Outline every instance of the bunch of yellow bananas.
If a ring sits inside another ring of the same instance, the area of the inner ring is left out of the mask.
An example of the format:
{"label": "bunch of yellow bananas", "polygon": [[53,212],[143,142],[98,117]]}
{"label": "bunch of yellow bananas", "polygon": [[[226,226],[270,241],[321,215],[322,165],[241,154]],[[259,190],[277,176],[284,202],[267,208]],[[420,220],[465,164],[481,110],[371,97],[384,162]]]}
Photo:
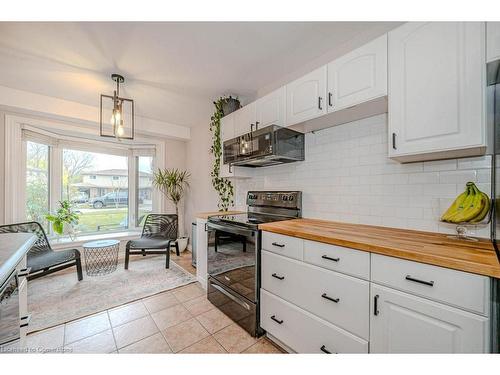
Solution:
{"label": "bunch of yellow bananas", "polygon": [[441,220],[445,222],[454,223],[477,223],[484,219],[488,213],[490,208],[490,199],[485,193],[481,192],[473,182],[468,182],[466,185],[466,190],[456,198],[454,202],[442,216]]}

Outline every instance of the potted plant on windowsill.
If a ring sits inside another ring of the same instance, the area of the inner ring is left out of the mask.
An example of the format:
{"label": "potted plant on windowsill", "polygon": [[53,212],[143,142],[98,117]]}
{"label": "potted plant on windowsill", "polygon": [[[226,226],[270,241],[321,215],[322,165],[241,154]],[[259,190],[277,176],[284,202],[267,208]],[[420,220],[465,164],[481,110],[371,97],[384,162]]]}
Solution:
{"label": "potted plant on windowsill", "polygon": [[189,185],[189,181],[190,174],[186,171],[175,169],[163,169],[165,170],[158,169],[153,176],[153,185],[157,188],[174,204],[177,217],[178,217],[178,225],[177,242],[179,246],[179,251],[183,251],[186,249],[188,241],[188,237],[184,235],[184,231],[183,212],[179,208],[185,192]]}
{"label": "potted plant on windowsill", "polygon": [[45,215],[47,220],[52,223],[52,227],[55,233],[59,235],[68,235],[73,242],[76,238],[76,234],[74,226],[78,224],[79,219],[79,215],[73,209],[70,200],[64,200],[59,202],[60,208],[56,211],[55,215],[49,214]]}

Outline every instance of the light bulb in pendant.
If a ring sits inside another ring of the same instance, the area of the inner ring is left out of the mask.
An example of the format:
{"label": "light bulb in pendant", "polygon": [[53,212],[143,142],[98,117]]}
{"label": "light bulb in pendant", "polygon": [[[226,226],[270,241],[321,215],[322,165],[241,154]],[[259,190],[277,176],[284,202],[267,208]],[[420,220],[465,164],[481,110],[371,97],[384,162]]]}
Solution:
{"label": "light bulb in pendant", "polygon": [[124,129],[123,124],[119,124],[116,129],[116,133],[118,137],[122,137],[124,134]]}

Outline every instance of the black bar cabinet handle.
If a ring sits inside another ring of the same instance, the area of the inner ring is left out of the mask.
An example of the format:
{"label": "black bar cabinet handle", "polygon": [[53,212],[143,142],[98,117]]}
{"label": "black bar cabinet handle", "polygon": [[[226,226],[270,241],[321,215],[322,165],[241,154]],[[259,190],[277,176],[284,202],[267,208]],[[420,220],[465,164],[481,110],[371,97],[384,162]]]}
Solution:
{"label": "black bar cabinet handle", "polygon": [[279,324],[282,324],[283,322],[283,320],[280,320],[275,317],[275,315],[272,315],[270,318],[274,321]]}
{"label": "black bar cabinet handle", "polygon": [[410,281],[426,285],[432,287],[434,285],[434,281],[429,281],[421,280],[414,278],[409,275],[406,275],[405,279],[409,281]]}
{"label": "black bar cabinet handle", "polygon": [[329,92],[328,95],[328,103],[331,108],[333,106],[332,101],[332,96],[333,96],[331,92]]}
{"label": "black bar cabinet handle", "polygon": [[24,277],[28,276],[31,271],[31,268],[27,267],[29,268],[24,268],[19,271],[17,275],[19,276],[17,277]]}
{"label": "black bar cabinet handle", "polygon": [[339,262],[340,258],[333,258],[326,255],[322,255],[322,259],[331,260],[329,261]]}
{"label": "black bar cabinet handle", "polygon": [[253,123],[249,124],[251,125],[251,132],[255,131],[253,129],[254,124]]}
{"label": "black bar cabinet handle", "polygon": [[321,346],[320,350],[323,352],[327,354],[332,354],[331,352],[327,350],[325,345],[324,345],[322,346]]}
{"label": "black bar cabinet handle", "polygon": [[322,104],[321,106],[322,101],[322,97],[318,97],[318,109],[321,110],[322,110]]}
{"label": "black bar cabinet handle", "polygon": [[379,295],[375,295],[374,298],[374,314],[376,317],[379,313],[378,307],[378,303]]}
{"label": "black bar cabinet handle", "polygon": [[285,277],[283,276],[279,276],[275,273],[273,273],[272,276],[273,277],[280,280],[284,280]]}
{"label": "black bar cabinet handle", "polygon": [[338,303],[340,299],[338,298],[334,298],[330,297],[325,293],[324,293],[320,296],[323,298],[333,302]]}
{"label": "black bar cabinet handle", "polygon": [[258,130],[258,126],[260,122],[258,121],[256,121],[255,124],[255,130]]}
{"label": "black bar cabinet handle", "polygon": [[395,151],[397,149],[396,144],[396,133],[393,132],[392,135],[392,147]]}
{"label": "black bar cabinet handle", "polygon": [[281,244],[276,242],[273,242],[272,245],[278,247],[282,248],[285,247],[285,244]]}

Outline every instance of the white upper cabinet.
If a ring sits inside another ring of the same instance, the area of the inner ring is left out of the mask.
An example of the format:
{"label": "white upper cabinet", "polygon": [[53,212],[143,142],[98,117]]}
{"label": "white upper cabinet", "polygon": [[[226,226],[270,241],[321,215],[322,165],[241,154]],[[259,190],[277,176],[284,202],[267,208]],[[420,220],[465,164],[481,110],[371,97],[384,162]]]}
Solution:
{"label": "white upper cabinet", "polygon": [[279,89],[272,92],[256,101],[256,125],[260,128],[271,125],[285,126],[286,90],[284,86]]}
{"label": "white upper cabinet", "polygon": [[256,102],[253,102],[245,106],[234,112],[234,137],[236,137],[250,132],[252,127],[255,129],[256,113]]}
{"label": "white upper cabinet", "polygon": [[388,52],[389,78],[388,83],[389,105],[389,156],[403,162],[478,155],[483,154],[486,148],[485,130],[485,24],[478,22],[410,22],[390,32],[388,38]]}
{"label": "white upper cabinet", "polygon": [[328,64],[328,91],[327,102],[328,112],[332,112],[352,106],[379,97],[387,95],[387,34],[384,35],[361,47],[339,58]]}
{"label": "white upper cabinet", "polygon": [[221,119],[221,135],[220,137],[222,142],[226,141],[226,140],[234,138],[234,118],[235,112],[232,113],[225,116]]}
{"label": "white upper cabinet", "polygon": [[485,353],[489,352],[488,335],[488,319],[479,315],[469,313],[455,308],[391,289],[372,284],[371,291],[370,353]]}
{"label": "white upper cabinet", "polygon": [[326,94],[327,72],[326,65],[286,85],[286,126],[288,126],[318,117],[327,113]]}
{"label": "white upper cabinet", "polygon": [[487,60],[488,62],[500,59],[500,22],[487,22],[487,34],[486,38],[487,42]]}

